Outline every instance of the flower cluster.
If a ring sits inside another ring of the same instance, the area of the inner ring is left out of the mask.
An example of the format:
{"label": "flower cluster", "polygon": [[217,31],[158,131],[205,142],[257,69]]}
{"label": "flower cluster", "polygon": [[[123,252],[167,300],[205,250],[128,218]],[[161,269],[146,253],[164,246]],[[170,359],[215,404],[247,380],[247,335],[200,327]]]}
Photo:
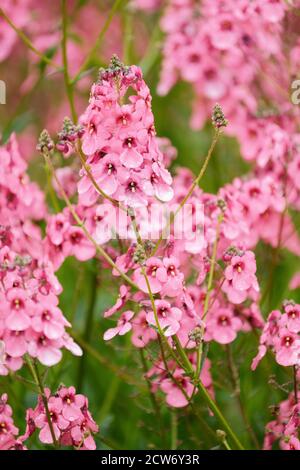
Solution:
{"label": "flower cluster", "polygon": [[300,329],[300,305],[296,304],[292,301],[285,301],[283,307],[283,314],[278,309],[271,312],[264,327],[260,340],[259,350],[258,354],[254,359],[252,365],[252,369],[255,369],[260,361],[265,355],[268,348],[274,352],[277,363],[283,366],[300,366],[300,339],[299,335]]}
{"label": "flower cluster", "polygon": [[[100,72],[98,81],[92,86],[90,104],[80,119],[84,132],[82,139],[82,151],[88,157],[85,163],[89,166],[93,177],[104,193],[127,206],[136,207],[147,205],[149,198],[157,197],[161,201],[170,201],[174,195],[171,187],[172,179],[163,162],[163,155],[160,151],[155,136],[154,120],[151,108],[151,96],[148,88],[143,79],[141,70],[137,66],[125,67],[117,58],[113,58],[109,68]],[[81,204],[90,205],[98,200],[99,196],[88,174],[82,168],[82,177],[79,183],[78,188]],[[124,103],[125,95],[130,91],[128,103]]]}
{"label": "flower cluster", "polygon": [[[166,396],[166,401],[169,406],[179,408],[187,406],[192,397],[197,391],[193,385],[189,377],[187,377],[184,370],[180,368],[174,363],[171,360],[168,364],[168,369],[167,371],[165,365],[162,361],[157,363],[148,371],[147,376],[152,379],[152,389],[155,393],[159,388]],[[200,375],[200,380],[207,389],[212,398],[214,395],[212,384],[212,379],[210,371],[211,363],[207,358],[204,362]],[[190,355],[190,359],[194,364],[195,360],[195,355]]]}
{"label": "flower cluster", "polygon": [[27,450],[23,443],[38,429],[40,442],[47,444],[55,444],[59,446],[70,446],[77,450],[95,450],[96,446],[93,435],[98,433],[99,429],[92,417],[89,411],[87,398],[83,395],[77,394],[74,387],[69,387],[61,386],[55,395],[51,395],[50,389],[45,389],[43,397],[39,395],[37,406],[33,409],[28,409],[26,413],[26,429],[24,435],[18,436],[19,430],[14,424],[12,416],[12,409],[7,403],[8,396],[4,393],[0,398],[0,450]]}
{"label": "flower cluster", "polygon": [[30,181],[25,172],[26,165],[19,152],[15,138],[13,135],[8,143],[0,149],[2,165],[1,169],[0,196],[1,205],[0,228],[0,276],[1,280],[0,301],[0,339],[3,345],[3,354],[4,358],[0,365],[0,375],[6,375],[9,370],[17,370],[21,368],[24,356],[28,354],[36,358],[45,365],[50,366],[59,362],[62,355],[61,348],[67,348],[77,355],[82,354],[80,349],[66,331],[66,327],[70,326],[58,306],[58,296],[63,290],[55,275],[53,267],[46,254],[40,230],[33,222],[46,216],[43,195],[36,185]]}
{"label": "flower cluster", "polygon": [[28,409],[26,417],[29,436],[37,429],[39,429],[39,438],[42,443],[49,444],[53,444],[54,437],[59,445],[67,446],[71,446],[79,450],[96,450],[96,445],[92,434],[98,433],[98,427],[91,415],[88,409],[88,399],[83,395],[77,394],[74,387],[69,387],[61,386],[55,395],[51,395],[50,389],[45,389],[45,397],[51,421],[50,423],[47,410],[45,407],[45,400],[41,397],[39,397],[38,403],[35,409]]}
{"label": "flower cluster", "polygon": [[7,394],[3,394],[0,397],[0,450],[24,450],[26,449],[23,443],[25,436],[17,437],[19,432],[18,428],[14,425],[14,421],[12,417],[12,410],[11,406],[7,402],[8,398]]}
{"label": "flower cluster", "polygon": [[288,398],[280,403],[279,406],[274,407],[274,411],[275,419],[270,422],[266,425],[266,431],[263,448],[265,450],[272,450],[273,444],[279,440],[280,450],[300,450],[299,430],[300,428],[300,413],[299,404],[295,402],[295,397],[292,393]]}
{"label": "flower cluster", "polygon": [[233,249],[228,249],[224,256],[229,265],[225,268],[225,281],[222,288],[232,303],[237,304],[241,303],[248,297],[254,296],[255,300],[257,297],[256,293],[259,292],[259,288],[256,276],[256,264],[254,252],[247,250],[246,252]]}
{"label": "flower cluster", "polygon": [[[193,126],[199,127],[205,122],[215,101],[220,100],[232,124],[246,121],[247,114],[257,112],[260,87],[256,82],[261,83],[259,71],[262,67],[266,75],[274,73],[271,58],[275,54],[277,58],[277,69],[282,74],[283,57],[281,35],[286,8],[285,2],[278,0],[255,0],[250,2],[243,0],[228,0],[213,3],[209,0],[200,3],[193,0],[172,0],[168,4],[161,21],[161,26],[166,36],[163,48],[163,61],[160,81],[158,89],[161,94],[166,94],[179,78],[192,84],[197,96],[194,105]],[[269,88],[263,92],[270,94]],[[240,74],[234,73],[239,68]]]}

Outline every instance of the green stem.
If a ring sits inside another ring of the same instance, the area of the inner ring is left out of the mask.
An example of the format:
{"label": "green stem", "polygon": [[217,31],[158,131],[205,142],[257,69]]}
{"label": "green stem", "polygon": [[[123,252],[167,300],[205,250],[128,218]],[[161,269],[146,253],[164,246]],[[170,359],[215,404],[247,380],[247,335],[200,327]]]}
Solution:
{"label": "green stem", "polygon": [[109,201],[113,204],[121,209],[125,212],[127,212],[127,208],[124,206],[118,201],[112,198],[108,195],[100,188],[93,175],[89,166],[86,162],[85,157],[79,144],[77,147],[76,145],[76,150],[78,154],[85,171],[98,194]]}
{"label": "green stem", "polygon": [[108,29],[113,19],[115,14],[121,6],[126,0],[115,0],[113,5],[101,30],[100,31],[95,43],[88,55],[86,59],[80,68],[80,69],[74,78],[73,77],[72,84],[74,84],[78,80],[80,76],[88,67],[92,61],[97,52]]}
{"label": "green stem", "polygon": [[[97,297],[98,275],[96,269],[92,273],[90,284],[91,288],[89,305],[86,314],[85,322],[85,326],[83,334],[83,340],[89,344],[92,334],[93,328],[92,329],[93,323],[93,316]],[[77,389],[79,392],[82,391],[84,380],[84,376],[86,360],[86,356],[82,355],[80,359],[78,370],[77,385]]]}
{"label": "green stem", "polygon": [[143,72],[144,78],[148,74],[152,67],[156,62],[159,56],[161,49],[161,44],[163,35],[160,28],[159,21],[157,23],[153,30],[152,35],[148,44],[148,47],[146,52],[139,64]]}
{"label": "green stem", "polygon": [[298,404],[298,393],[297,376],[297,369],[295,365],[293,367],[293,379],[294,395],[295,403]]}
{"label": "green stem", "polygon": [[127,8],[124,9],[123,22],[123,27],[124,31],[123,38],[124,36],[123,57],[123,62],[126,66],[131,64],[131,53],[132,41],[133,37],[132,30],[133,23],[132,12]]}
{"label": "green stem", "polygon": [[145,270],[144,266],[141,266],[141,271],[146,283],[147,289],[154,315],[155,321],[159,336],[160,336],[169,353],[177,363],[181,366],[174,352],[167,341],[163,331],[160,325],[157,310],[155,303],[154,297],[152,292],[148,277]]}
{"label": "green stem", "polygon": [[63,69],[59,65],[54,62],[49,58],[38,50],[35,47],[29,38],[25,35],[21,29],[19,29],[5,13],[1,7],[0,9],[0,15],[11,27],[19,37],[25,45],[43,61],[48,64],[54,67],[58,70],[60,71]]}
{"label": "green stem", "polygon": [[244,448],[238,438],[234,432],[226,419],[223,415],[216,403],[213,401],[206,389],[200,380],[198,380],[197,383],[198,390],[200,394],[210,409],[216,417],[230,438],[231,438],[238,450],[244,450]]}
{"label": "green stem", "polygon": [[230,373],[233,390],[234,395],[236,398],[240,413],[250,437],[254,444],[257,449],[259,449],[259,444],[256,436],[249,421],[245,410],[243,404],[241,397],[240,382],[238,371],[234,362],[231,345],[227,343],[226,350],[228,366]]}
{"label": "green stem", "polygon": [[59,213],[61,210],[59,202],[56,194],[52,184],[52,177],[51,179],[52,174],[50,168],[49,169],[48,165],[45,165],[46,176],[47,180],[47,185],[48,193],[49,193],[52,204],[53,207],[56,213]]}
{"label": "green stem", "polygon": [[159,425],[162,438],[164,438],[164,430],[161,421],[161,416],[159,404],[157,402],[155,394],[152,392],[150,379],[147,377],[148,369],[144,351],[143,347],[139,349],[140,355],[140,357],[144,373],[144,377],[147,383],[148,390],[151,403],[152,403],[153,409],[157,417],[157,420]]}
{"label": "green stem", "polygon": [[68,63],[67,44],[67,33],[68,19],[67,4],[67,0],[62,0],[61,6],[62,12],[62,43],[61,41],[62,48],[62,52],[64,68],[64,79],[66,91],[68,97],[72,118],[75,124],[77,121],[77,114],[75,109],[74,98],[74,92],[73,85],[70,80]]}
{"label": "green stem", "polygon": [[201,180],[204,175],[213,152],[218,140],[220,134],[220,130],[218,127],[215,131],[210,147],[206,156],[203,164],[198,175],[195,179],[191,186],[186,195],[181,202],[174,213],[170,217],[166,226],[162,232],[160,237],[155,246],[152,252],[151,256],[155,255],[162,241],[165,233],[167,234],[176,217],[191,196]]}
{"label": "green stem", "polygon": [[177,417],[176,410],[171,410],[171,450],[175,450],[177,449],[178,433],[178,421]]}
{"label": "green stem", "polygon": [[[221,224],[223,220],[223,215],[222,211],[218,217],[216,233],[216,237],[214,242],[211,262],[210,267],[208,282],[206,295],[205,297],[203,310],[202,321],[204,321],[208,312],[209,304],[210,297],[213,285],[214,272],[216,263],[218,242],[219,242]],[[199,376],[201,371],[201,367],[203,348],[203,339],[205,324],[204,326],[204,322],[201,327],[201,336],[199,344],[197,351],[197,355],[196,376],[195,374],[196,380]]]}
{"label": "green stem", "polygon": [[38,368],[34,361],[33,364],[28,356],[26,361],[33,378],[33,379],[36,384],[38,388],[43,402],[48,423],[53,443],[56,448],[59,446],[55,434],[52,421],[51,416],[48,405],[48,401],[46,396],[41,378],[39,374]]}

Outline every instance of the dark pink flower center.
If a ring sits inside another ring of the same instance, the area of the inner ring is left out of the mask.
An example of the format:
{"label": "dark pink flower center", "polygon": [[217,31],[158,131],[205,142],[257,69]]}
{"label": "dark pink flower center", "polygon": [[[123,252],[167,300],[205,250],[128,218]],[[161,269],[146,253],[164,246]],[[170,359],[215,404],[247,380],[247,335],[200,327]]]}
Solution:
{"label": "dark pink flower center", "polygon": [[56,221],[55,227],[56,225],[56,230],[60,231],[63,227],[63,225],[62,221]]}
{"label": "dark pink flower center", "polygon": [[230,322],[229,318],[225,315],[221,315],[218,319],[218,323],[219,325],[224,327],[229,325],[230,323]]}
{"label": "dark pink flower center", "polygon": [[24,303],[22,299],[17,298],[13,300],[12,299],[11,306],[12,308],[16,310],[19,310],[24,308]]}
{"label": "dark pink flower center", "polygon": [[149,267],[147,274],[152,275],[150,276],[155,277],[157,272],[158,266],[154,266],[156,265]]}
{"label": "dark pink flower center", "polygon": [[123,114],[119,116],[118,116],[117,120],[117,124],[120,124],[126,126],[131,120],[131,116],[127,113],[125,113]]}
{"label": "dark pink flower center", "polygon": [[47,338],[43,335],[39,337],[38,340],[39,345],[44,346],[47,344]]}
{"label": "dark pink flower center", "polygon": [[244,263],[240,262],[239,262],[234,265],[234,269],[239,273],[241,273],[244,269]]}
{"label": "dark pink flower center", "polygon": [[160,307],[158,310],[159,315],[165,318],[166,318],[168,313],[169,313],[169,309],[166,307]]}
{"label": "dark pink flower center", "polygon": [[130,192],[134,193],[136,192],[138,187],[136,182],[135,181],[131,181],[131,183],[130,181],[127,187]]}
{"label": "dark pink flower center", "polygon": [[49,310],[45,310],[42,314],[42,319],[45,321],[49,321],[51,318],[51,314]]}
{"label": "dark pink flower center", "polygon": [[96,132],[96,127],[94,123],[92,122],[91,121],[88,125],[88,132],[91,136],[92,135]]}
{"label": "dark pink flower center", "polygon": [[158,178],[156,174],[154,173],[153,172],[150,179],[152,184],[154,184],[158,182]]}
{"label": "dark pink flower center", "polygon": [[222,31],[231,31],[232,29],[232,22],[228,20],[224,20],[226,21],[222,21],[220,25]]}
{"label": "dark pink flower center", "polygon": [[176,274],[176,269],[174,265],[170,265],[168,268],[167,273],[168,271],[168,275],[175,276]]}
{"label": "dark pink flower center", "polygon": [[299,312],[295,310],[292,310],[288,312],[288,317],[292,319],[294,319],[298,317],[299,316]]}
{"label": "dark pink flower center", "polygon": [[78,232],[76,232],[71,234],[70,239],[72,244],[75,245],[80,243],[82,239],[82,234]]}
{"label": "dark pink flower center", "polygon": [[294,338],[290,336],[285,336],[282,340],[282,345],[288,348],[293,344],[294,340]]}
{"label": "dark pink flower center", "polygon": [[125,139],[123,143],[123,146],[129,148],[136,147],[136,142],[134,138],[133,137],[129,137]]}
{"label": "dark pink flower center", "polygon": [[6,434],[8,432],[7,425],[5,422],[0,422],[0,434]]}

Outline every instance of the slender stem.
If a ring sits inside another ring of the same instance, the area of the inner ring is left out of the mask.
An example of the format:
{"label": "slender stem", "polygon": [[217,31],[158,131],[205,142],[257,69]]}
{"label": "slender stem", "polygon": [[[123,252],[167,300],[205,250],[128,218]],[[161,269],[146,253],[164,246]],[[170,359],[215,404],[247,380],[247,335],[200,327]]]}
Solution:
{"label": "slender stem", "polygon": [[225,448],[225,449],[230,451],[231,450],[232,450],[228,443],[227,439],[224,437],[224,439],[222,441]]}
{"label": "slender stem", "polygon": [[220,423],[228,435],[236,445],[237,449],[241,450],[245,450],[243,446],[234,432],[226,419],[223,415],[216,403],[213,400],[200,380],[198,380],[197,383],[198,390],[200,394],[211,410],[217,418]]}
{"label": "slender stem", "polygon": [[171,410],[171,450],[175,450],[177,449],[178,431],[178,421],[176,412],[176,408],[175,410]]}
{"label": "slender stem", "polygon": [[295,403],[298,404],[298,392],[297,375],[297,368],[294,364],[293,369],[293,378],[294,394]]}
{"label": "slender stem", "polygon": [[267,284],[264,293],[262,294],[260,303],[263,305],[268,296],[269,304],[268,309],[271,310],[272,295],[275,273],[276,267],[278,263],[281,248],[284,223],[285,217],[287,213],[288,209],[286,190],[287,182],[287,165],[286,165],[284,177],[284,186],[283,191],[285,198],[285,206],[280,216],[277,238],[277,242],[276,246],[273,251],[272,256],[272,261],[271,266],[268,283]]}
{"label": "slender stem", "polygon": [[216,262],[217,254],[217,249],[220,236],[220,230],[223,219],[223,213],[221,213],[218,217],[216,233],[216,237],[213,246],[212,258],[211,261],[209,274],[207,290],[204,302],[203,312],[202,319],[203,320],[205,319],[208,311],[210,297],[213,286],[213,282],[215,266]]}
{"label": "slender stem", "polygon": [[201,180],[204,175],[211,157],[218,140],[220,134],[220,130],[218,127],[215,131],[210,147],[206,156],[203,164],[198,175],[195,179],[191,186],[186,195],[181,202],[174,213],[170,217],[166,226],[162,232],[160,237],[155,246],[151,255],[154,256],[158,249],[163,239],[165,233],[168,233],[170,227],[178,214],[191,196]]}
{"label": "slender stem", "polygon": [[62,39],[61,43],[62,47],[62,52],[64,68],[64,79],[66,91],[68,98],[69,103],[72,117],[72,119],[76,124],[77,120],[77,114],[75,109],[74,98],[74,92],[73,85],[70,80],[68,63],[67,44],[67,33],[68,19],[67,4],[67,0],[62,0],[61,4],[62,16]]}
{"label": "slender stem", "polygon": [[73,77],[72,83],[76,82],[79,78],[81,74],[85,71],[92,61],[97,52],[108,29],[113,19],[115,14],[123,3],[128,0],[115,0],[113,5],[101,30],[100,31],[98,36],[94,45],[88,54],[86,59],[80,68],[80,69],[74,78]]}
{"label": "slender stem", "polygon": [[158,424],[159,424],[160,433],[163,440],[164,442],[165,437],[164,433],[164,429],[159,405],[156,399],[156,397],[152,390],[151,386],[151,382],[147,375],[148,371],[147,363],[144,350],[143,348],[139,348],[140,357],[144,373],[144,377],[146,381],[148,389],[150,400],[151,401],[154,412],[156,415]]}
{"label": "slender stem", "polygon": [[98,184],[95,179],[91,171],[90,167],[86,162],[85,156],[82,151],[82,150],[79,144],[76,148],[78,154],[82,164],[91,182],[98,193],[100,195],[111,202],[113,204],[118,207],[120,207],[123,211],[127,212],[127,208],[120,203],[116,200],[112,198],[103,191]]}
{"label": "slender stem", "polygon": [[123,27],[124,31],[123,35],[124,39],[123,44],[123,63],[129,65],[131,62],[131,51],[133,35],[132,32],[133,20],[132,15],[132,11],[127,7],[128,8],[124,8],[123,21]]}
{"label": "slender stem", "polygon": [[148,293],[153,311],[156,325],[159,335],[162,339],[163,342],[171,356],[173,357],[177,364],[178,363],[181,367],[181,365],[178,361],[178,359],[167,341],[163,331],[159,322],[159,320],[154,298],[149,281],[148,277],[145,270],[144,266],[141,266],[141,270],[142,274],[144,277],[147,287]]}
{"label": "slender stem", "polygon": [[5,13],[1,7],[0,10],[0,16],[4,18],[5,20],[11,27],[20,38],[25,45],[43,61],[48,64],[54,67],[61,72],[62,69],[63,68],[54,62],[52,60],[37,49],[35,47],[29,38],[25,35],[23,31],[16,26],[13,22]]}
{"label": "slender stem", "polygon": [[73,206],[65,192],[57,176],[50,157],[49,153],[46,149],[44,152],[44,156],[48,165],[51,170],[56,182],[65,202],[78,226],[81,228],[88,239],[93,245],[97,253],[101,255],[107,262],[110,266],[114,268],[127,283],[132,287],[137,290],[139,290],[138,286],[123,272],[103,249],[94,239],[86,228],[84,222],[80,218],[76,212]]}
{"label": "slender stem", "polygon": [[58,447],[59,444],[58,444],[53,427],[51,416],[48,405],[48,401],[46,396],[41,378],[39,374],[38,368],[34,361],[32,364],[30,357],[27,357],[26,361],[33,378],[34,382],[35,382],[38,388],[43,402],[48,423],[53,443],[55,447]]}
{"label": "slender stem", "polygon": [[52,177],[51,179],[52,173],[50,169],[47,164],[45,164],[45,168],[47,181],[48,194],[49,193],[53,208],[57,213],[61,211],[60,205],[56,194],[53,187],[52,182]]}
{"label": "slender stem", "polygon": [[227,361],[233,388],[234,395],[236,398],[239,407],[240,413],[250,437],[254,444],[257,449],[259,448],[259,443],[250,422],[249,421],[245,410],[243,404],[241,397],[240,383],[239,374],[236,365],[235,365],[231,347],[229,343],[226,347]]}
{"label": "slender stem", "polygon": [[[216,232],[216,237],[214,242],[211,262],[210,267],[208,282],[206,295],[205,297],[203,310],[202,321],[204,321],[208,312],[210,297],[213,285],[214,272],[216,263],[218,242],[219,242],[221,224],[223,220],[223,214],[222,211],[218,217]],[[204,322],[201,326],[201,336],[197,352],[196,378],[198,378],[200,374],[203,348],[203,339],[205,324],[204,326]]]}
{"label": "slender stem", "polygon": [[157,21],[156,25],[153,30],[152,35],[148,44],[148,47],[146,52],[141,60],[139,64],[143,72],[144,78],[148,74],[152,67],[156,62],[159,57],[161,50],[161,45],[163,34],[159,25],[159,21]]}
{"label": "slender stem", "polygon": [[[89,343],[90,341],[93,329],[92,327],[93,323],[93,317],[97,296],[98,278],[98,274],[95,268],[92,274],[90,282],[90,299],[88,308],[86,314],[85,322],[85,326],[83,334],[83,338],[85,342]],[[84,377],[86,357],[85,355],[82,355],[80,359],[78,370],[77,383],[77,389],[79,392],[83,390],[82,389],[84,381]]]}
{"label": "slender stem", "polygon": [[183,348],[177,335],[173,335],[172,338],[175,344],[176,348],[177,351],[184,364],[186,371],[192,376],[194,375],[194,371],[192,366]]}

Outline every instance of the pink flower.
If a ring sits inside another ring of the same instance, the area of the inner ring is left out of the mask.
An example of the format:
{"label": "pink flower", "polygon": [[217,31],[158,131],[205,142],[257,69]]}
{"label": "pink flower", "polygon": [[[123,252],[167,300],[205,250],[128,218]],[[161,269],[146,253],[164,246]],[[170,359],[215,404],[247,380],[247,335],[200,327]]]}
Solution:
{"label": "pink flower", "polygon": [[132,329],[132,325],[130,321],[133,317],[134,316],[134,312],[129,310],[122,313],[117,323],[117,327],[108,329],[104,334],[103,338],[107,341],[111,339],[117,335],[124,335]]}
{"label": "pink flower", "polygon": [[61,387],[58,393],[60,398],[61,398],[63,407],[62,408],[62,414],[65,419],[71,422],[84,417],[83,416],[81,409],[85,406],[86,400],[84,396],[80,394],[75,394],[75,388],[73,387],[65,388],[67,387]]}
{"label": "pink flower", "polygon": [[289,286],[291,290],[296,289],[300,287],[300,272],[299,272],[295,274],[292,278],[290,282],[290,284]]}
{"label": "pink flower", "polygon": [[151,341],[155,340],[157,337],[155,330],[150,326],[147,320],[147,316],[146,312],[142,309],[135,317],[132,323],[132,333],[131,340],[133,345],[138,348],[143,348]]}
{"label": "pink flower", "polygon": [[256,273],[256,265],[254,253],[249,251],[247,251],[242,254],[233,256],[231,259],[230,264],[225,270],[225,276],[227,280],[232,281],[233,288],[239,291],[249,290],[252,287],[256,288],[257,284],[255,273]]}
{"label": "pink flower", "polygon": [[[151,257],[146,260],[145,266],[145,270],[150,286],[152,293],[155,294],[161,291],[163,287],[163,285],[167,282],[168,278],[166,269],[163,263],[159,258],[155,257]],[[146,293],[148,293],[147,283],[144,276],[143,276],[141,268],[137,268],[134,273],[134,280],[139,287]]]}
{"label": "pink flower", "polygon": [[50,217],[49,218],[47,226],[47,233],[49,237],[49,238],[54,245],[60,245],[64,240],[65,235],[70,226],[70,224],[66,217],[63,213],[59,213],[61,214],[57,214]]}
{"label": "pink flower", "polygon": [[[191,382],[189,378],[185,374],[185,372],[181,369],[177,368],[173,374],[174,379],[180,384],[181,388],[180,388],[169,378],[164,379],[161,383],[160,387],[163,392],[166,393],[166,401],[168,405],[177,408],[183,407],[187,406],[189,402],[187,398],[190,398],[193,392],[194,387]],[[185,394],[182,392],[181,387],[185,392]]]}
{"label": "pink flower", "polygon": [[89,259],[93,257],[95,253],[95,248],[87,238],[80,227],[71,226],[66,234],[67,240],[65,243],[65,248],[69,255],[73,255],[80,261],[84,261]]}
{"label": "pink flower", "polygon": [[30,331],[27,333],[28,343],[28,351],[31,356],[38,358],[41,363],[46,366],[52,366],[56,364],[61,360],[62,354],[60,349],[63,343],[63,342],[57,339],[50,339],[46,337],[43,333],[31,332]]}
{"label": "pink flower", "polygon": [[233,342],[237,335],[237,332],[241,329],[242,325],[240,318],[236,317],[233,313],[231,309],[227,308],[217,308],[212,312],[208,314],[206,325],[206,331],[204,337],[206,341],[214,340],[222,344],[227,344]]}
{"label": "pink flower", "polygon": [[[181,310],[176,307],[171,307],[171,304],[169,302],[162,300],[155,300],[155,304],[157,313],[158,320],[160,327],[163,331],[165,336],[171,336],[175,334],[179,330],[180,326],[179,322],[182,316]],[[153,311],[148,312],[146,317],[149,324],[157,327],[155,316]]]}
{"label": "pink flower", "polygon": [[276,355],[276,361],[281,365],[286,366],[290,366],[294,365],[299,364],[300,358],[300,340],[298,336],[286,328],[282,328],[279,332],[279,337],[274,338],[274,347]]}
{"label": "pink flower", "polygon": [[[58,390],[56,394],[52,396],[49,389],[45,389],[45,393],[50,414],[52,426],[56,439],[61,445],[68,446],[72,446],[77,449],[85,449],[94,450],[96,447],[92,434],[98,432],[98,427],[88,410],[88,400],[84,395],[76,394],[75,387],[69,387],[61,386]],[[37,405],[34,410],[28,410],[26,415],[27,423],[27,427],[24,438],[29,437],[34,431],[36,427],[40,429],[39,437],[42,443],[52,444],[53,440],[43,400],[39,397]]]}
{"label": "pink flower", "polygon": [[[61,413],[62,411],[62,404],[60,398],[53,397],[49,397],[50,392],[48,389],[48,408],[50,413],[52,426],[54,433],[55,437],[57,440],[60,438],[61,434],[69,425],[69,421],[64,418]],[[39,438],[43,443],[49,444],[53,444],[53,439],[51,433],[50,427],[48,421],[46,412],[43,408],[43,410],[34,420],[36,426],[40,429]]]}
{"label": "pink flower", "polygon": [[71,324],[64,318],[60,308],[49,305],[47,308],[47,303],[39,302],[35,308],[35,314],[32,320],[31,327],[32,325],[33,330],[39,333],[43,333],[48,339],[53,340],[60,338],[64,335],[66,326],[71,326]]}
{"label": "pink flower", "polygon": [[7,303],[5,308],[9,309],[10,313],[6,319],[6,325],[10,330],[19,331],[24,330],[29,327],[30,323],[30,317],[29,312],[33,307],[32,303],[28,298],[25,293],[23,289],[17,288],[13,288],[8,291],[6,295]]}
{"label": "pink flower", "polygon": [[183,283],[184,277],[183,273],[180,272],[179,267],[179,260],[173,256],[168,258],[166,257],[162,260],[167,274],[167,281],[164,285],[163,291],[163,295],[168,295],[166,296],[174,297],[178,296],[178,293],[182,291],[183,287]]}
{"label": "pink flower", "polygon": [[104,318],[108,318],[109,317],[120,310],[124,306],[126,302],[129,298],[129,295],[130,291],[128,287],[124,285],[121,285],[119,291],[119,295],[116,302],[114,306],[104,312]]}
{"label": "pink flower", "polygon": [[287,328],[294,333],[296,333],[300,332],[300,304],[289,303],[284,306],[284,310],[285,314],[283,314],[287,316]]}

